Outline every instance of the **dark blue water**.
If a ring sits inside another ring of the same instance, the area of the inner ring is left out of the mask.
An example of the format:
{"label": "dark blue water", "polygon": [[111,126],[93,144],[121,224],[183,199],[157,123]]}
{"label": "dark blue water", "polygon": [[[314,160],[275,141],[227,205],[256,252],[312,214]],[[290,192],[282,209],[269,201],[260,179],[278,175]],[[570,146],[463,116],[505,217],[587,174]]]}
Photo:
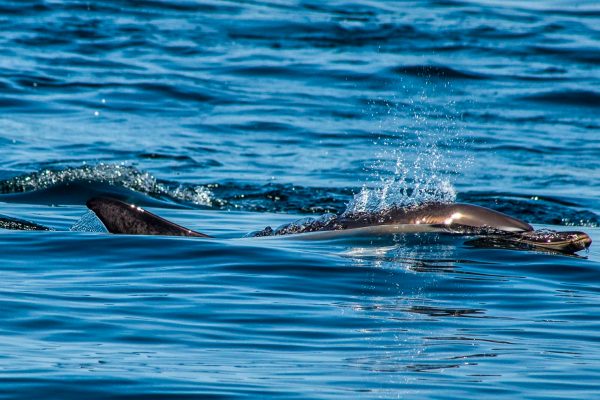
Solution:
{"label": "dark blue water", "polygon": [[[584,230],[600,244],[600,7],[593,1],[414,2],[362,1],[112,1],[0,1],[0,214],[51,226],[52,232],[0,231],[0,399],[266,398],[594,398],[600,396],[600,253],[596,245],[574,257],[532,251],[474,248],[461,238],[432,235],[322,242],[240,238],[247,232],[305,216],[356,208],[377,209],[397,203],[455,199],[498,209],[543,228]],[[208,240],[81,233],[86,198],[106,192],[144,205],[165,217],[218,238]]]}

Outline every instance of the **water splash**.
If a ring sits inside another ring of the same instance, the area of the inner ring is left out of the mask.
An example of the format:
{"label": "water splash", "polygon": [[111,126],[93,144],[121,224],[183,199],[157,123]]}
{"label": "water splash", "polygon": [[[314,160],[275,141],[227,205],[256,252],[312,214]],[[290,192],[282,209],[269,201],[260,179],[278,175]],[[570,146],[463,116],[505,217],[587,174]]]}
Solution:
{"label": "water splash", "polygon": [[89,211],[80,217],[80,218],[70,229],[70,231],[81,232],[95,232],[108,233],[108,231],[99,219],[98,219],[93,211]]}
{"label": "water splash", "polygon": [[[219,182],[200,185],[184,182],[173,182],[154,177],[149,173],[125,164],[109,164],[102,163],[95,165],[86,165],[61,169],[45,169],[0,181],[0,194],[15,194],[47,189],[63,185],[71,186],[64,193],[66,198],[76,193],[73,183],[82,183],[102,193],[102,184],[127,189],[159,199],[197,205],[203,207],[208,206],[219,209],[232,209],[262,212],[293,212],[319,214],[330,212],[339,213],[343,211],[353,192],[353,188],[304,187],[285,183],[270,182],[264,185],[241,182]],[[84,201],[80,197],[76,197],[79,202]]]}
{"label": "water splash", "polygon": [[456,196],[456,191],[448,177],[441,176],[434,172],[431,167],[423,167],[420,158],[408,167],[399,162],[402,168],[393,177],[383,180],[379,187],[369,187],[365,184],[350,202],[344,214],[375,213],[395,207],[412,207],[432,202],[445,203],[455,202]]}
{"label": "water splash", "polygon": [[4,194],[25,192],[46,189],[58,185],[81,181],[92,183],[105,183],[113,186],[122,187],[156,197],[165,196],[176,200],[204,206],[212,206],[212,192],[204,186],[190,186],[174,185],[164,182],[159,182],[154,176],[147,172],[141,171],[132,166],[124,164],[111,164],[101,163],[96,165],[85,165],[78,167],[69,167],[58,170],[46,169],[6,180],[0,182],[0,193]]}
{"label": "water splash", "polygon": [[[349,203],[344,214],[369,213],[376,213],[395,207],[412,207],[431,202],[448,203],[456,201],[456,193],[452,179],[461,170],[471,162],[470,156],[459,156],[455,154],[465,147],[453,102],[441,106],[428,104],[429,97],[426,89],[407,103],[387,102],[386,115],[380,118],[379,131],[386,133],[382,140],[380,135],[373,143],[380,148],[376,160],[368,168],[372,170],[370,182],[364,185]],[[387,126],[398,127],[391,132],[386,132]]]}

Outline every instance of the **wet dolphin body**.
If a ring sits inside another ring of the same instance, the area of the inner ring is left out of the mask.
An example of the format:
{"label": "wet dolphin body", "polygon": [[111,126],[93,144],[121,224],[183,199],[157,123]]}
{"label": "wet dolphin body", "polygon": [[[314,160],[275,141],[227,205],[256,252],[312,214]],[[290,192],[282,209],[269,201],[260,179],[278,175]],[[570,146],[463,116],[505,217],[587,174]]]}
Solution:
{"label": "wet dolphin body", "polygon": [[[532,247],[572,253],[589,247],[592,241],[587,234],[580,232],[535,231],[531,225],[502,213],[482,207],[468,204],[443,204],[435,203],[407,209],[395,208],[379,214],[366,213],[334,215],[327,219],[307,224],[292,223],[273,230],[269,227],[252,236],[277,236],[292,235],[299,239],[328,239],[351,236],[373,236],[400,233],[439,232],[459,233],[486,237],[484,244],[499,247]],[[162,235],[200,237],[211,237],[171,222],[139,207],[111,198],[91,198],[86,204],[98,217],[111,233],[124,234]]]}
{"label": "wet dolphin body", "polygon": [[141,235],[191,236],[192,237],[210,237],[210,236],[191,230],[164,219],[137,206],[130,204],[111,198],[92,198],[86,202],[87,207],[93,211],[110,233]]}
{"label": "wet dolphin body", "polygon": [[28,221],[8,216],[0,215],[0,229],[14,230],[29,231],[50,231],[51,229],[45,226],[41,225]]}

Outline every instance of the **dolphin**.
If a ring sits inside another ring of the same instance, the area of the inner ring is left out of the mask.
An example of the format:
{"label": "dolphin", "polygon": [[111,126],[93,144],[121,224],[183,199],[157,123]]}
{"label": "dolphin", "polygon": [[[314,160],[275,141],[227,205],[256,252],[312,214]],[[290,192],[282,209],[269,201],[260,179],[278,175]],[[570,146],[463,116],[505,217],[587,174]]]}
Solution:
{"label": "dolphin", "polygon": [[48,231],[52,229],[42,225],[16,218],[3,215],[0,215],[0,228],[3,229],[14,230],[37,231]]}
{"label": "dolphin", "polygon": [[142,235],[188,236],[209,238],[210,236],[183,227],[160,217],[137,206],[112,198],[92,198],[86,202],[87,207],[93,211],[110,233]]}
{"label": "dolphin", "polygon": [[[312,240],[359,236],[365,237],[404,233],[441,232],[463,234],[487,238],[482,244],[501,247],[522,248],[539,248],[568,253],[573,253],[589,247],[592,241],[588,235],[582,232],[560,232],[545,230],[535,231],[533,227],[527,223],[502,213],[483,207],[469,204],[453,203],[433,203],[409,208],[394,208],[378,213],[346,213],[338,215],[329,214],[320,219],[306,219],[281,226],[274,230],[270,227],[248,235],[253,237],[276,236],[287,236],[299,239]],[[98,197],[87,200],[86,206],[94,212],[110,233],[118,234],[161,235],[210,238],[210,236],[187,228],[166,220],[140,207],[113,198]]]}

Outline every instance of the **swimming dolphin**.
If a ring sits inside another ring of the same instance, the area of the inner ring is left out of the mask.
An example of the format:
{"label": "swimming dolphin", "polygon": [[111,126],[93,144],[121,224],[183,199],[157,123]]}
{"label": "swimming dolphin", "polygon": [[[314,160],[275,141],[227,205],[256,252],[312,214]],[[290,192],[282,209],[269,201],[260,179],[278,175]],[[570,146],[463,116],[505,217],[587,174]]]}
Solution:
{"label": "swimming dolphin", "polygon": [[[352,236],[376,236],[400,233],[443,232],[482,236],[488,239],[484,244],[513,247],[540,248],[570,253],[585,249],[591,245],[591,238],[583,232],[558,232],[545,230],[535,231],[531,225],[502,213],[483,207],[467,204],[432,203],[410,208],[392,208],[382,213],[359,213],[335,215],[329,214],[323,218],[287,224],[274,230],[269,227],[250,235],[255,237],[272,236],[292,236],[298,239],[330,239]],[[209,238],[210,236],[184,227],[164,219],[140,207],[111,198],[98,197],[88,200],[86,206],[94,212],[110,233],[199,237]]]}
{"label": "swimming dolphin", "polygon": [[16,218],[3,215],[0,215],[0,228],[3,229],[13,230],[38,231],[48,231],[52,229],[42,225]]}
{"label": "swimming dolphin", "polygon": [[111,198],[92,198],[86,202],[87,207],[93,211],[110,233],[146,235],[182,236],[203,237],[208,238],[209,236],[183,227],[160,217],[132,204],[128,204],[119,200]]}

